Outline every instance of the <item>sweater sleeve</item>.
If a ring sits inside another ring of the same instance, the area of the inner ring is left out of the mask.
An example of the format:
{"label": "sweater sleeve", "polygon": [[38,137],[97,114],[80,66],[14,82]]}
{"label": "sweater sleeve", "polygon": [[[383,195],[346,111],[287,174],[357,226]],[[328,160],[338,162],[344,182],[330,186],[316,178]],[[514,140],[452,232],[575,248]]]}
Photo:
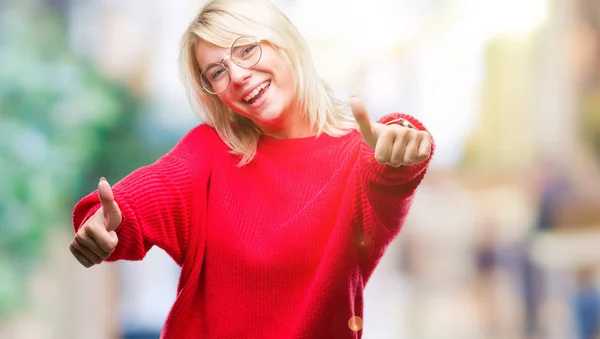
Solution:
{"label": "sweater sleeve", "polygon": [[[114,197],[121,210],[123,219],[116,231],[119,241],[116,249],[106,261],[127,260],[141,260],[152,246],[156,245],[166,251],[178,264],[182,265],[185,257],[192,227],[197,222],[201,201],[199,192],[206,192],[211,169],[210,134],[216,134],[209,126],[203,125],[197,127],[184,136],[172,150],[152,164],[135,170],[113,186]],[[73,213],[73,227],[76,232],[101,206],[96,189],[76,204]]]}
{"label": "sweater sleeve", "polygon": [[[383,253],[386,247],[399,232],[405,220],[411,206],[416,189],[423,179],[435,149],[435,145],[432,141],[430,157],[427,161],[409,166],[401,166],[397,168],[391,166],[379,164],[374,157],[374,151],[361,139],[358,163],[360,176],[358,187],[357,201],[365,243],[371,258],[378,259]],[[384,123],[403,117],[419,130],[427,131],[423,124],[413,117],[405,114],[396,113],[383,117],[379,122]]]}

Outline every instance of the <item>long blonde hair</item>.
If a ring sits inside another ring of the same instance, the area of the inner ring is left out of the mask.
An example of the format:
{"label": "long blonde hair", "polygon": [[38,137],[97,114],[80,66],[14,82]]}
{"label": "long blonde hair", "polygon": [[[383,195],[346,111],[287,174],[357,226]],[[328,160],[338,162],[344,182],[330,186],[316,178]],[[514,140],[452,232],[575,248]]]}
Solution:
{"label": "long blonde hair", "polygon": [[317,127],[318,135],[324,133],[334,136],[341,136],[357,126],[346,104],[335,99],[330,89],[318,76],[307,45],[301,35],[285,15],[273,4],[267,0],[210,0],[202,9],[186,30],[181,40],[179,62],[180,74],[193,110],[203,121],[214,128],[233,153],[241,156],[240,166],[249,163],[256,154],[257,143],[261,131],[251,120],[232,111],[215,95],[211,95],[203,91],[200,80],[200,71],[195,57],[198,41],[205,41],[227,49],[237,37],[244,35],[254,36],[270,43],[280,54],[295,73],[295,85],[298,102],[305,117],[310,124]]}

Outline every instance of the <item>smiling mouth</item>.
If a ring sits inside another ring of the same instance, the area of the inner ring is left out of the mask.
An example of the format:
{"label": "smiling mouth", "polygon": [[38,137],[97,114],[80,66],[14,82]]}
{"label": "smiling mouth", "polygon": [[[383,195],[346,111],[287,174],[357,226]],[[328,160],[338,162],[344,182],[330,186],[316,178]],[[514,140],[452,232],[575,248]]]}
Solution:
{"label": "smiling mouth", "polygon": [[251,104],[255,102],[265,93],[266,89],[270,86],[271,82],[272,81],[267,81],[265,82],[264,82],[256,88],[242,100],[242,102],[247,104]]}

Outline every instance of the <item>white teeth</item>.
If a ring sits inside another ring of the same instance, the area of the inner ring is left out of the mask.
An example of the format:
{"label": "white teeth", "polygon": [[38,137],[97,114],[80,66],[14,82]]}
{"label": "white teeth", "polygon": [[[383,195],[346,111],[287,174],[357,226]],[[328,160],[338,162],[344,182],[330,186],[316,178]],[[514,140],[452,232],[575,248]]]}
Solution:
{"label": "white teeth", "polygon": [[256,88],[248,95],[244,98],[244,101],[248,101],[247,102],[251,100],[263,89],[270,83],[268,81],[263,83]]}

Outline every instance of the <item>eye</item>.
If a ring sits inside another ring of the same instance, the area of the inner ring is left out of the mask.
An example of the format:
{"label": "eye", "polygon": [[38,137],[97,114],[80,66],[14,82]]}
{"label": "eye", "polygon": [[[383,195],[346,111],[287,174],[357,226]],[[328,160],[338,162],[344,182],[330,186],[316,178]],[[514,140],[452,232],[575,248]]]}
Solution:
{"label": "eye", "polygon": [[242,58],[246,58],[252,55],[255,49],[256,49],[256,45],[251,45],[246,47],[245,47],[242,52]]}
{"label": "eye", "polygon": [[215,70],[211,73],[211,80],[216,80],[221,77],[222,77],[225,72],[225,69],[223,68],[219,68]]}

